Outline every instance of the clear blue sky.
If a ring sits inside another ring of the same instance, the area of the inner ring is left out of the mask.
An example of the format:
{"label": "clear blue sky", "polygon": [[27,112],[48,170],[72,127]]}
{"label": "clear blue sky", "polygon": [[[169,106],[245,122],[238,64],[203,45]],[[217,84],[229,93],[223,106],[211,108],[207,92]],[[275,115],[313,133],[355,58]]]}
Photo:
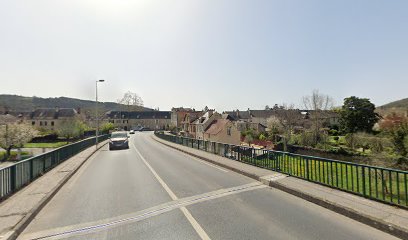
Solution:
{"label": "clear blue sky", "polygon": [[94,80],[102,78],[108,81],[99,87],[101,99],[105,101],[115,101],[127,90],[138,93],[144,100],[146,106],[169,109],[173,106],[202,108],[207,105],[221,111],[228,109],[263,108],[266,104],[285,103],[301,104],[301,97],[310,94],[314,88],[332,96],[340,106],[344,97],[355,95],[369,98],[377,105],[408,97],[408,0],[402,0],[279,0],[192,0],[177,1],[129,0],[27,0],[23,1],[0,0],[0,93],[48,97],[64,96],[90,99],[94,99]]}

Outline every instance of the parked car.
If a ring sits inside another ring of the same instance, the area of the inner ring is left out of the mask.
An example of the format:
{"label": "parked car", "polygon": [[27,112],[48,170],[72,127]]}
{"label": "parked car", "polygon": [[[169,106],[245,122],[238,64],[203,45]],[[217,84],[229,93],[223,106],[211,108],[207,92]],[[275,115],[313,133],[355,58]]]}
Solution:
{"label": "parked car", "polygon": [[133,129],[129,131],[129,134],[135,134],[135,131]]}
{"label": "parked car", "polygon": [[142,129],[141,127],[139,131],[151,131],[153,130],[147,127],[142,127]]}
{"label": "parked car", "polygon": [[118,149],[129,149],[129,137],[127,133],[128,132],[122,131],[118,132],[113,132],[111,135],[109,143],[109,150]]}

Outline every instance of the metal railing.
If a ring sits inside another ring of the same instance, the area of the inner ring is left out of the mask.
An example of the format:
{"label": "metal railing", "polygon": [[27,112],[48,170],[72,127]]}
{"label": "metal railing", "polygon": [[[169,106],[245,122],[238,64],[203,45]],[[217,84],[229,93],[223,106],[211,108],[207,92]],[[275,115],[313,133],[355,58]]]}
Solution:
{"label": "metal railing", "polygon": [[199,149],[205,151],[262,168],[284,173],[289,175],[358,195],[371,199],[398,206],[408,207],[408,171],[378,167],[311,156],[302,155],[278,151],[258,149],[215,142],[199,140],[190,138],[168,135],[160,133],[155,133],[156,136],[162,139],[193,148]]}
{"label": "metal railing", "polygon": [[[89,147],[95,145],[95,136],[87,139],[61,147],[43,154],[23,160],[5,168],[0,169],[0,201],[6,198],[19,190],[34,180],[61,163],[67,159]],[[100,135],[97,140],[102,141],[108,139],[109,135]]]}

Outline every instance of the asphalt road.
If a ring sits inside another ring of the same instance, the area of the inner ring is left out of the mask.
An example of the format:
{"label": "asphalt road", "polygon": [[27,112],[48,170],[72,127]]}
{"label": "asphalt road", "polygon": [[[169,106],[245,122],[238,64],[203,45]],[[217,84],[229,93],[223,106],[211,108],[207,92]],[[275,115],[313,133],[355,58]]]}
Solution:
{"label": "asphalt road", "polygon": [[151,133],[143,132],[131,136],[129,150],[108,151],[106,146],[87,161],[84,165],[43,209],[20,236],[20,239],[333,239],[395,239],[390,235],[281,191],[267,187],[249,178],[189,156],[154,141]]}

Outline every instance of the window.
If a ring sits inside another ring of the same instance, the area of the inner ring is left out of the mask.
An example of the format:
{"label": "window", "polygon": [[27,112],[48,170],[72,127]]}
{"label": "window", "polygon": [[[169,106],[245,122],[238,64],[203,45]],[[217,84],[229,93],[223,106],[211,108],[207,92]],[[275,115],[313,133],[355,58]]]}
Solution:
{"label": "window", "polygon": [[47,126],[47,121],[46,122],[45,120],[44,125]]}
{"label": "window", "polygon": [[54,121],[51,121],[51,126],[54,126]]}
{"label": "window", "polygon": [[230,136],[231,136],[231,127],[228,127],[227,130],[227,135]]}
{"label": "window", "polygon": [[40,126],[44,125],[43,124],[42,120],[41,122],[40,120]]}
{"label": "window", "polygon": [[32,121],[32,125],[35,125],[35,121]]}

